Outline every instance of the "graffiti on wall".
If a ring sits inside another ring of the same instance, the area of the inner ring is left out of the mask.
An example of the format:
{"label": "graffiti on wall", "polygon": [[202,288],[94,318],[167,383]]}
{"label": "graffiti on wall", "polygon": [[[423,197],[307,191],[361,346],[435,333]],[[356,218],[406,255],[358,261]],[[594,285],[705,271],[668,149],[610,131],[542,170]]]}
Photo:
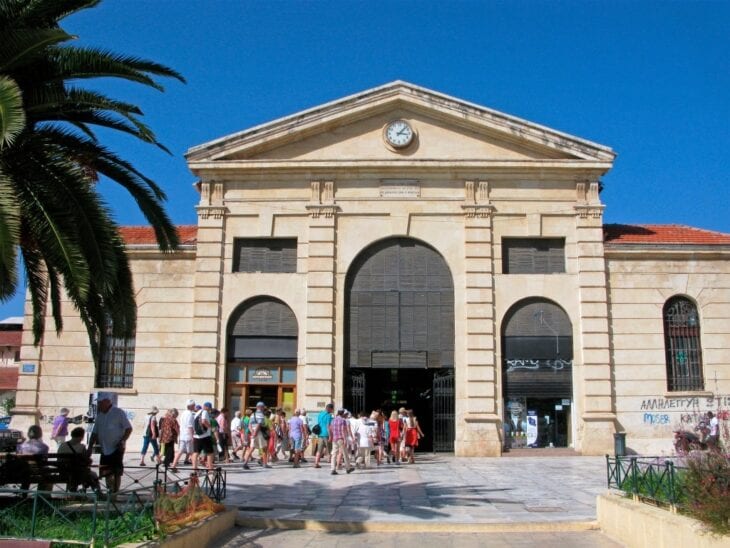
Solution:
{"label": "graffiti on wall", "polygon": [[703,420],[707,411],[714,411],[720,420],[728,420],[726,408],[730,407],[730,395],[720,395],[709,397],[687,397],[669,398],[661,397],[643,399],[640,405],[640,411],[643,411],[643,424],[652,427],[662,427],[673,426],[685,429],[693,428]]}

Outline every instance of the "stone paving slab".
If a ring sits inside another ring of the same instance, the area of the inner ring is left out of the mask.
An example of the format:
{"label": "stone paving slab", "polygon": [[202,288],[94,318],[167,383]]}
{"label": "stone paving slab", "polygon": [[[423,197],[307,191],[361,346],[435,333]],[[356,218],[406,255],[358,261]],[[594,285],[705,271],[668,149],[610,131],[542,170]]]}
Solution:
{"label": "stone paving slab", "polygon": [[619,548],[623,546],[597,531],[563,532],[470,533],[405,533],[393,532],[383,533],[361,532],[349,532],[345,533],[326,531],[258,529],[246,529],[236,528],[228,534],[215,540],[211,545],[222,548],[250,547],[267,548],[278,548],[282,546],[314,547],[357,548],[364,546],[376,548],[422,548],[426,546],[437,546],[441,548],[480,548],[486,546],[498,548],[532,548],[537,545],[543,548]]}
{"label": "stone paving slab", "polygon": [[395,522],[500,523],[536,523],[590,521],[596,520],[596,496],[606,492],[605,457],[561,457],[461,458],[440,454],[424,454],[412,465],[389,465],[332,476],[327,465],[315,470],[311,461],[297,470],[281,461],[268,470],[253,464],[251,471],[245,471],[237,464],[228,465],[227,505],[238,507],[240,516],[261,519],[315,520],[359,522],[374,521]]}

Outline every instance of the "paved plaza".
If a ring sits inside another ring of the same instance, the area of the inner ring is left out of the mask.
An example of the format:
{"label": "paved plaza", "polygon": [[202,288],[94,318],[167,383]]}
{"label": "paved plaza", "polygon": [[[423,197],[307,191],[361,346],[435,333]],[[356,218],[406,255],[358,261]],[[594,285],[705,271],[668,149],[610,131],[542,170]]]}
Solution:
{"label": "paved plaza", "polygon": [[387,533],[352,533],[294,530],[278,530],[274,529],[256,530],[237,528],[215,541],[215,548],[279,548],[283,546],[290,546],[300,548],[310,547],[357,548],[364,546],[382,548],[426,548],[430,547],[449,548],[533,548],[538,545],[542,548],[619,548],[623,546],[611,540],[597,531],[562,532],[466,533],[404,533],[395,531]]}
{"label": "paved plaza", "polygon": [[264,520],[302,520],[368,523],[449,524],[449,530],[455,530],[454,525],[495,524],[521,524],[593,522],[596,518],[596,495],[606,492],[605,458],[601,457],[561,457],[461,458],[440,454],[419,454],[417,463],[412,465],[387,465],[332,476],[328,465],[316,470],[311,461],[297,470],[287,463],[275,463],[271,470],[253,464],[251,471],[240,471],[240,465],[229,465],[227,505],[238,507],[242,520],[260,524]]}

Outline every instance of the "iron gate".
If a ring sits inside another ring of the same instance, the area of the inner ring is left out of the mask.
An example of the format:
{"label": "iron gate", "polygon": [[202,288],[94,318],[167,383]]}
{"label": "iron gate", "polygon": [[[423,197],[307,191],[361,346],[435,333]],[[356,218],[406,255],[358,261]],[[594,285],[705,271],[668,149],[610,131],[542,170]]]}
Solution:
{"label": "iron gate", "polygon": [[434,452],[454,452],[455,425],[454,388],[454,374],[453,370],[448,370],[444,372],[439,371],[434,373],[433,382],[433,448]]}
{"label": "iron gate", "polygon": [[349,376],[350,382],[350,403],[353,414],[366,409],[365,408],[365,395],[366,381],[365,372],[359,371],[351,371]]}

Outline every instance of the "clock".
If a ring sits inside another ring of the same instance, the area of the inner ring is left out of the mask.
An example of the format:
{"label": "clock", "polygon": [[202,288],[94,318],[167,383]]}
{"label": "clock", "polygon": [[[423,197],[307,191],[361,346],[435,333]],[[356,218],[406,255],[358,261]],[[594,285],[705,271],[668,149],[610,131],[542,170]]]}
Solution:
{"label": "clock", "polygon": [[384,138],[387,144],[397,149],[401,149],[410,145],[413,141],[415,133],[409,123],[403,120],[394,120],[387,124],[384,129]]}

